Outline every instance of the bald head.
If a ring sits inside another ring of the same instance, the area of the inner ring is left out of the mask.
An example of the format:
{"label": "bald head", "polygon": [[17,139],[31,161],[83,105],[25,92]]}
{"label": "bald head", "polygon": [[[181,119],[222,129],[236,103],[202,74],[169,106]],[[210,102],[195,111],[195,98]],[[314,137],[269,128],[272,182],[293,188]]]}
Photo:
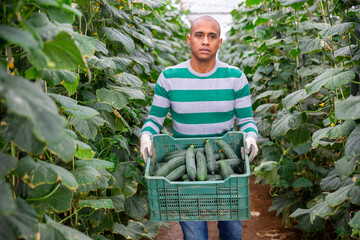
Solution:
{"label": "bald head", "polygon": [[219,37],[221,33],[221,30],[220,25],[217,20],[210,16],[201,16],[193,21],[190,28],[190,33],[191,35],[196,27],[197,26],[203,24],[205,22],[210,22],[215,23],[217,31]]}

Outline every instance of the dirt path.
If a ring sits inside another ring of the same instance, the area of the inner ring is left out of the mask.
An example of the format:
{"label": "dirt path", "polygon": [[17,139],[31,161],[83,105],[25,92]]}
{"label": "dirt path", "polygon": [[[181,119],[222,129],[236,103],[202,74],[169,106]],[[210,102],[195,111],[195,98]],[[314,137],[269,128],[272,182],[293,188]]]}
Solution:
{"label": "dirt path", "polygon": [[[255,179],[252,175],[250,178],[250,194],[251,217],[249,220],[243,221],[243,240],[299,240],[301,239],[301,233],[295,229],[285,229],[283,226],[281,217],[276,217],[276,212],[268,212],[268,208],[272,205],[271,201],[271,197],[269,194],[269,186],[254,184]],[[178,222],[169,222],[170,228],[164,227],[160,228],[160,233],[153,239],[158,240],[182,240],[183,236],[181,228]],[[218,235],[217,222],[212,221],[208,222],[209,236],[209,240],[218,240]]]}

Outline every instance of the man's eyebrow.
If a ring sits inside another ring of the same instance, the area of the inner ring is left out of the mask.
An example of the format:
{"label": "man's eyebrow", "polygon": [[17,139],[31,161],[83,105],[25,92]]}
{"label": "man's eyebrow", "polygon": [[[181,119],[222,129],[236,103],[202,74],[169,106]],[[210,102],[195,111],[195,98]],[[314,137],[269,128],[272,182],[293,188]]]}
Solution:
{"label": "man's eyebrow", "polygon": [[[194,32],[194,34],[203,34],[205,33],[201,31],[198,31]],[[217,36],[217,33],[215,32],[211,32],[208,34],[212,34]]]}

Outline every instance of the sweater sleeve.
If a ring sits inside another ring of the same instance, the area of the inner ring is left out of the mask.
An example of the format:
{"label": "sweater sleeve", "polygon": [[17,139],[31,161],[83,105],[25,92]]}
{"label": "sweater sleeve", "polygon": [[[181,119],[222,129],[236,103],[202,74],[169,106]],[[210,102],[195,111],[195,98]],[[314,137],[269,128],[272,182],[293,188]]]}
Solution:
{"label": "sweater sleeve", "polygon": [[252,112],[252,106],[250,93],[250,89],[248,81],[244,73],[243,72],[236,85],[235,94],[235,114],[237,122],[237,127],[238,125],[240,131],[246,132],[247,136],[251,136],[258,141],[258,129],[255,123]]}
{"label": "sweater sleeve", "polygon": [[163,126],[163,123],[168,113],[170,106],[169,96],[168,94],[169,90],[166,84],[166,80],[163,74],[161,73],[158,79],[155,87],[154,96],[150,112],[143,125],[140,135],[145,134],[151,135],[155,134],[159,134]]}

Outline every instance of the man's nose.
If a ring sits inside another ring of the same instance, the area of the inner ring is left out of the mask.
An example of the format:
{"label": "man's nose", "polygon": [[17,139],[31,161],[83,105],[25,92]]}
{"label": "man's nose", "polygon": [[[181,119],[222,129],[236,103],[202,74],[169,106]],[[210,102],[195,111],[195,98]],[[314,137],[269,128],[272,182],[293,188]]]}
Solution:
{"label": "man's nose", "polygon": [[209,41],[207,36],[206,35],[203,39],[203,42],[201,43],[205,44],[209,44]]}

